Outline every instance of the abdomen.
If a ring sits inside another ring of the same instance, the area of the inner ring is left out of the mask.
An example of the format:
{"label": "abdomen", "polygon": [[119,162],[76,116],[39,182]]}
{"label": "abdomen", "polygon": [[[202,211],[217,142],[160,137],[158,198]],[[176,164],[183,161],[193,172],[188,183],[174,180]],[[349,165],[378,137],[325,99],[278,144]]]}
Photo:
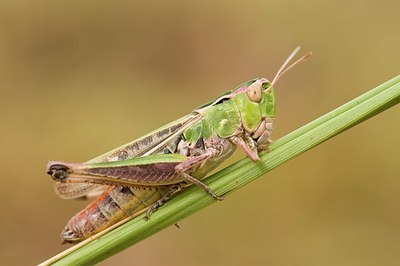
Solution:
{"label": "abdomen", "polygon": [[139,188],[116,186],[107,190],[98,198],[92,203],[69,220],[62,233],[62,237],[63,243],[77,243],[105,229],[129,216],[134,214],[150,206],[165,194],[168,188],[167,187],[163,188],[159,187],[155,188]]}

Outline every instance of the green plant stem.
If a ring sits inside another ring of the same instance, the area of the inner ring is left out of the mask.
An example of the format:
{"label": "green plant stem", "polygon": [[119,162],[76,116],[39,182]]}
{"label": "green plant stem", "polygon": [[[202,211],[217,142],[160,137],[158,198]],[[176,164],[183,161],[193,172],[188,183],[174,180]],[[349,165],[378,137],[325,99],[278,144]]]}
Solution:
{"label": "green plant stem", "polygon": [[[218,195],[226,195],[240,188],[273,169],[282,164],[344,131],[377,114],[395,105],[400,102],[400,75],[383,84],[300,128],[274,142],[271,146],[271,152],[264,152],[260,155],[261,160],[257,163],[245,158],[229,166],[209,177],[205,181]],[[55,265],[84,265],[97,263],[117,253],[192,214],[214,203],[214,199],[197,186],[192,186],[177,195],[150,217],[151,221],[145,221],[142,215],[124,224],[101,237],[87,244],[56,261]]]}

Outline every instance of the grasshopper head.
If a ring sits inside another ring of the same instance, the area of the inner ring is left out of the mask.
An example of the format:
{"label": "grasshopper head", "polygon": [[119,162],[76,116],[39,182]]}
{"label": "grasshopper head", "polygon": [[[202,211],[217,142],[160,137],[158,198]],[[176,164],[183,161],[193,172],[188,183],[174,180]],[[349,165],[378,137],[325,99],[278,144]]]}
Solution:
{"label": "grasshopper head", "polygon": [[234,100],[239,111],[241,115],[241,120],[243,127],[247,132],[251,133],[255,132],[262,122],[264,120],[267,118],[275,118],[275,98],[273,89],[270,82],[264,78],[259,78],[248,82],[248,86],[244,88],[240,88],[241,92],[235,95]]}
{"label": "grasshopper head", "polygon": [[[296,47],[296,48],[285,61],[271,82],[264,78],[255,79],[248,82],[247,86],[244,90],[246,94],[247,98],[239,94],[235,97],[235,101],[241,113],[243,126],[245,130],[251,133],[267,118],[270,119],[275,117],[275,99],[273,87],[282,76],[285,73],[299,63],[307,59],[307,58],[313,54],[310,52],[301,57],[297,60],[290,64],[291,61],[300,49],[300,47]],[[243,88],[241,88],[236,92],[242,92]]]}
{"label": "grasshopper head", "polygon": [[271,84],[268,80],[264,78],[259,79],[255,79],[253,83],[246,88],[246,94],[249,100],[254,103],[259,103],[262,113],[263,117],[268,116],[266,117],[275,118],[275,101],[274,90]]}

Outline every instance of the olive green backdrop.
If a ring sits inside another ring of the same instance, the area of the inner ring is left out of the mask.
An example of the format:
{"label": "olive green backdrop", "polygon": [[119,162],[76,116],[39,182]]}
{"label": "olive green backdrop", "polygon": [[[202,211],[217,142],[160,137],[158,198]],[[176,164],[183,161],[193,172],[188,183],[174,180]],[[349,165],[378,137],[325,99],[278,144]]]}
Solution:
{"label": "olive green backdrop", "polygon": [[[400,5],[398,1],[210,1],[193,2],[186,1],[5,1],[0,2],[0,146],[1,176],[0,265],[30,265],[38,263],[66,248],[60,244],[59,234],[68,219],[85,206],[88,202],[60,200],[53,192],[53,181],[44,171],[48,160],[85,161],[148,132],[189,112],[194,108],[245,81],[254,77],[264,76],[271,79],[293,48],[300,44],[303,52],[314,51],[313,57],[290,72],[276,85],[277,102],[276,139],[400,73],[400,34],[398,12]],[[219,203],[182,221],[182,230],[172,227],[105,261],[103,265],[276,265],[400,265],[400,176],[399,163],[400,109],[395,107],[282,166]],[[239,151],[233,160],[245,156]]]}

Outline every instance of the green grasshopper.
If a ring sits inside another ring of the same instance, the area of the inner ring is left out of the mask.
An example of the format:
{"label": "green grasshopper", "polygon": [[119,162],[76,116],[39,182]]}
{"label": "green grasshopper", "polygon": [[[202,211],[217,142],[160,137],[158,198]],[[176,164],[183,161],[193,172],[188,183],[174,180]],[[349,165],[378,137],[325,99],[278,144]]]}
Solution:
{"label": "green grasshopper", "polygon": [[307,54],[289,66],[288,65],[299,49],[299,46],[289,56],[271,82],[264,78],[253,79],[224,94],[216,99],[201,106],[188,115],[169,124],[145,136],[85,163],[50,162],[47,167],[47,172],[56,182],[55,192],[62,198],[79,198],[85,196],[95,196],[101,194],[96,200],[72,218],[62,232],[63,242],[75,243],[83,240],[148,207],[146,215],[147,218],[175,194],[191,184],[198,185],[216,200],[223,200],[222,196],[218,195],[209,187],[200,180],[235,152],[236,147],[240,147],[249,158],[255,162],[259,160],[258,151],[268,150],[275,116],[275,98],[273,86],[283,73],[311,54]]}

